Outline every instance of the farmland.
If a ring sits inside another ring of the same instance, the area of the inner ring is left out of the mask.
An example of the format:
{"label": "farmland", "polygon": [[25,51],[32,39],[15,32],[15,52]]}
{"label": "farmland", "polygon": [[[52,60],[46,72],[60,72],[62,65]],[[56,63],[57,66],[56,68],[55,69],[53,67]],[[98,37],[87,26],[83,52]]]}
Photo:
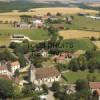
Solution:
{"label": "farmland", "polygon": [[93,37],[91,36],[98,38],[100,37],[100,32],[96,32],[88,31],[74,30],[69,30],[65,31],[60,31],[59,33],[61,37],[62,35],[64,39],[76,39],[80,38]]}
{"label": "farmland", "polygon": [[44,15],[48,13],[49,12],[53,14],[57,14],[55,13],[59,12],[63,14],[70,14],[85,13],[90,13],[94,14],[98,13],[98,11],[85,9],[77,8],[70,8],[60,7],[56,7],[54,8],[38,8],[30,9],[29,11],[25,12],[21,12],[15,11],[9,12],[3,13],[5,12],[1,13],[0,14],[0,20],[4,21],[9,20],[13,21],[14,20],[19,21],[19,16],[24,15],[32,15],[30,16],[37,15]]}

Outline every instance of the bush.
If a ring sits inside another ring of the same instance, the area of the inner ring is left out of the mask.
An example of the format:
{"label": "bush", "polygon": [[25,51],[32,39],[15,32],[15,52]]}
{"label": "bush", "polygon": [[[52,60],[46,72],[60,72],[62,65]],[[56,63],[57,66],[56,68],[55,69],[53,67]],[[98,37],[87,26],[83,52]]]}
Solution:
{"label": "bush", "polygon": [[92,41],[96,41],[96,38],[92,36],[90,39]]}

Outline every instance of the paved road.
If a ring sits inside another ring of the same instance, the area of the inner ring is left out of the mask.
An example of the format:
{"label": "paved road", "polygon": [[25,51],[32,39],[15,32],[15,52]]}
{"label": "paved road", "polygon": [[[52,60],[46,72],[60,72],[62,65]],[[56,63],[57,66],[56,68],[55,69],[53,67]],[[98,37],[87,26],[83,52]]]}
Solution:
{"label": "paved road", "polygon": [[46,100],[55,100],[53,94],[52,90],[51,92],[50,90],[49,92],[46,98],[48,99]]}

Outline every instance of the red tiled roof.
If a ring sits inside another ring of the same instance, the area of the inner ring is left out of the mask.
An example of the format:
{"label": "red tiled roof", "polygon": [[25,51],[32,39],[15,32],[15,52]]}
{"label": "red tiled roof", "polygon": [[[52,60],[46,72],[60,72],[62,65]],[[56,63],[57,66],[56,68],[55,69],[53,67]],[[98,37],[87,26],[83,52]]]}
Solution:
{"label": "red tiled roof", "polygon": [[48,67],[50,68],[47,67],[45,68],[40,68],[36,69],[36,78],[39,79],[52,77],[60,75],[59,71],[54,67]]}
{"label": "red tiled roof", "polygon": [[10,62],[11,67],[14,66],[21,64],[18,62],[20,61],[13,61],[15,62]]}
{"label": "red tiled roof", "polygon": [[3,66],[0,66],[0,70],[7,70],[7,67]]}
{"label": "red tiled roof", "polygon": [[100,89],[100,82],[90,82],[89,85],[91,89]]}

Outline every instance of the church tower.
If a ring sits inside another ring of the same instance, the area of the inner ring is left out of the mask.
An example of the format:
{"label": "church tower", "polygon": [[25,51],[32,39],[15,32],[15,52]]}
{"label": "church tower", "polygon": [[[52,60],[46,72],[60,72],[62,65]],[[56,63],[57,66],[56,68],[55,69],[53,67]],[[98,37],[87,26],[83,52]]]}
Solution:
{"label": "church tower", "polygon": [[32,82],[33,83],[36,78],[35,71],[36,71],[34,66],[32,64],[30,65],[29,74],[30,82]]}

